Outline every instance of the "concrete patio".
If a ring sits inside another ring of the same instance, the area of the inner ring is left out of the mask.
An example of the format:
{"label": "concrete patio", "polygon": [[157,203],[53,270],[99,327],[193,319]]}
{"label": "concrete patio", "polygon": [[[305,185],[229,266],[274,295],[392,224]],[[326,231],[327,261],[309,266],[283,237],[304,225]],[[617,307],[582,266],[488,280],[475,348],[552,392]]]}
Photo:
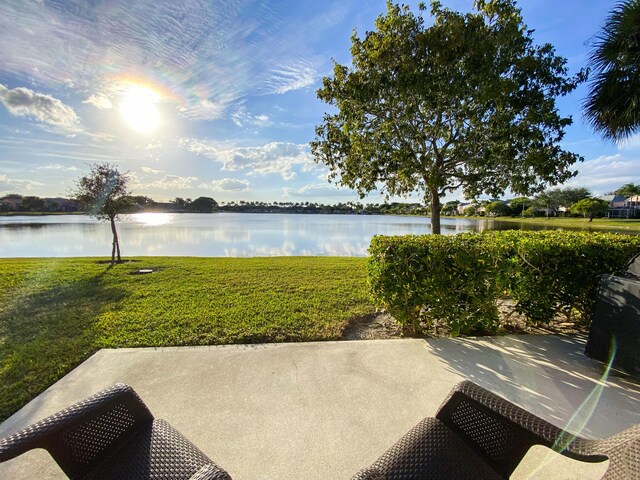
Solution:
{"label": "concrete patio", "polygon": [[[131,384],[156,416],[167,420],[237,480],[348,479],[359,469],[369,464],[420,419],[433,414],[455,383],[466,378],[524,407],[555,424],[587,437],[603,438],[640,422],[640,387],[638,382],[616,373],[603,380],[604,365],[583,355],[585,338],[581,336],[526,335],[475,339],[385,340],[312,343],[105,350],[100,351],[0,425],[0,438],[119,381]],[[599,478],[607,466],[602,464],[581,464],[540,448],[528,455],[512,478]],[[0,478],[31,479],[65,478],[45,451],[33,451],[0,465]]]}

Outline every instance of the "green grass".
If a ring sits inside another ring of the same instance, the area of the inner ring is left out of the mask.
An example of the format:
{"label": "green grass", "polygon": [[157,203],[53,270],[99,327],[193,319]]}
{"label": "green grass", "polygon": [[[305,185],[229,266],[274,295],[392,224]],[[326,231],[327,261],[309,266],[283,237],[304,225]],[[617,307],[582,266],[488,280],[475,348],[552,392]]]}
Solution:
{"label": "green grass", "polygon": [[478,216],[470,217],[463,217],[461,216],[457,218],[468,218],[480,220],[518,223],[545,226],[556,228],[573,228],[590,229],[595,231],[618,230],[633,232],[640,232],[640,219],[618,219],[596,218],[591,222],[586,218],[562,217],[551,217],[547,219],[546,217],[527,218],[513,217],[482,217]]}
{"label": "green grass", "polygon": [[[366,283],[365,258],[292,257],[237,259],[161,257],[146,257],[136,262],[110,266],[94,259],[0,259],[0,422],[6,418],[100,348],[106,348],[325,340],[338,339],[351,320],[373,312]],[[155,268],[156,272],[145,275],[131,275],[138,268]]]}

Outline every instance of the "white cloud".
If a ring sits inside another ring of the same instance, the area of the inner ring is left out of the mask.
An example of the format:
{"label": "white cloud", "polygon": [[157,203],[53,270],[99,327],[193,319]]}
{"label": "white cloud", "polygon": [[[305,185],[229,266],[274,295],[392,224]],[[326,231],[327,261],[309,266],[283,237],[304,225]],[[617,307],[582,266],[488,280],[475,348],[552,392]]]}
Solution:
{"label": "white cloud", "polygon": [[340,189],[326,183],[319,184],[309,184],[299,188],[283,188],[283,195],[286,197],[298,197],[307,198],[324,197],[322,198],[331,197],[343,197],[352,199],[357,196],[353,191],[346,189]]}
{"label": "white cloud", "polygon": [[640,149],[640,134],[635,134],[635,135],[617,142],[617,146],[619,150],[623,151],[636,150]]}
{"label": "white cloud", "polygon": [[271,125],[270,118],[267,114],[254,115],[249,113],[244,106],[240,106],[236,111],[232,113],[231,118],[235,125],[239,127],[252,126],[265,127]]}
{"label": "white cloud", "polygon": [[31,190],[34,188],[44,186],[44,184],[40,182],[27,180],[16,179],[12,179],[5,175],[0,175],[0,194],[18,193],[24,190]]}
{"label": "white cloud", "polygon": [[243,192],[249,190],[249,182],[245,180],[240,180],[234,179],[227,178],[213,181],[209,184],[203,184],[199,186],[202,188],[209,188],[217,192]]}
{"label": "white cloud", "polygon": [[289,91],[301,89],[313,85],[318,77],[318,73],[315,67],[308,60],[298,60],[280,66],[272,70],[269,78],[266,83],[266,93],[283,94]]}
{"label": "white cloud", "polygon": [[78,168],[74,166],[66,167],[63,165],[57,163],[53,164],[54,163],[46,165],[45,165],[37,167],[38,170],[61,170],[72,171],[76,171],[79,169]]}
{"label": "white cloud", "polygon": [[146,185],[146,186],[150,188],[169,189],[183,189],[187,188],[192,187],[194,182],[199,179],[196,177],[186,177],[174,175],[165,175],[164,178],[155,181],[151,183]]}
{"label": "white cloud", "polygon": [[50,164],[42,166],[36,168],[38,169],[55,170],[60,170],[64,168],[64,166],[60,164]]}
{"label": "white cloud", "polygon": [[160,174],[165,173],[165,172],[161,170],[157,170],[149,167],[143,166],[142,165],[141,169],[143,172],[153,174]]}
{"label": "white cloud", "polygon": [[223,164],[223,170],[230,171],[238,171],[249,170],[249,175],[279,174],[284,180],[291,180],[296,177],[295,169],[299,168],[302,172],[309,172],[317,167],[307,144],[297,144],[285,142],[273,142],[257,147],[240,147],[230,148],[205,142],[195,139],[184,139],[179,140],[179,145],[191,152],[205,156]]}
{"label": "white cloud", "polygon": [[32,117],[40,122],[53,127],[60,133],[66,134],[79,132],[80,130],[78,117],[72,108],[54,97],[36,92],[27,88],[21,87],[9,89],[0,83],[0,101],[12,115]]}
{"label": "white cloud", "polygon": [[579,166],[577,176],[565,183],[565,186],[579,186],[588,188],[597,194],[603,194],[614,190],[626,183],[637,183],[640,178],[640,159],[628,157],[620,153],[612,155],[604,155],[591,160],[587,160]]}
{"label": "white cloud", "polygon": [[93,94],[87,99],[81,103],[86,103],[90,104],[99,109],[113,109],[113,104],[109,98],[104,93],[98,92]]}
{"label": "white cloud", "polygon": [[208,119],[216,119],[222,116],[227,106],[222,103],[216,103],[204,98],[197,104],[187,107],[180,108],[179,111],[189,118]]}

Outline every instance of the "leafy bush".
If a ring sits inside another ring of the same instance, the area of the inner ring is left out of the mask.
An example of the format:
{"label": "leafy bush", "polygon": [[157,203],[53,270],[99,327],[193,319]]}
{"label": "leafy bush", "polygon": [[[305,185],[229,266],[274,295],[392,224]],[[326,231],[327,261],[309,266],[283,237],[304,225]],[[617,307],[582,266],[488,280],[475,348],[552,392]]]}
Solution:
{"label": "leafy bush", "polygon": [[371,254],[368,264],[369,280],[375,298],[404,326],[407,333],[419,333],[424,326],[431,327],[437,322],[443,322],[449,326],[453,335],[478,331],[494,330],[498,320],[498,311],[494,300],[499,292],[496,262],[501,262],[502,256],[495,250],[497,243],[487,242],[485,235],[462,234],[454,236],[428,235],[420,236],[387,237],[374,236],[369,250]]}
{"label": "leafy bush", "polygon": [[614,234],[555,231],[532,232],[516,231],[477,233],[448,236],[433,235],[392,237],[375,236],[369,250],[371,255],[368,261],[369,282],[374,298],[403,325],[406,333],[417,334],[441,324],[448,325],[452,335],[494,332],[500,327],[497,305],[498,298],[509,297],[514,301],[515,310],[525,316],[529,322],[550,322],[558,312],[585,323],[590,321],[599,275],[617,273],[624,270],[629,259],[640,250],[640,237]]}

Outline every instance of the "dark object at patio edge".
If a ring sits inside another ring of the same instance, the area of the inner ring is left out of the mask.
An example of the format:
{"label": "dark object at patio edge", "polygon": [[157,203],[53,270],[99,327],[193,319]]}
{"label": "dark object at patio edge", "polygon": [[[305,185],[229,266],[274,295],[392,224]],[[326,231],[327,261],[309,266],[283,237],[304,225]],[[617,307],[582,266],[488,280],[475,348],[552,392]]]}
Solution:
{"label": "dark object at patio edge", "polygon": [[626,272],[620,276],[606,275],[600,276],[593,319],[591,323],[588,341],[585,350],[586,355],[633,375],[640,375],[640,254],[634,257],[629,263]]}
{"label": "dark object at patio edge", "polygon": [[464,381],[457,385],[440,408],[435,418],[426,418],[410,431],[368,468],[360,471],[351,480],[500,479],[508,479],[532,445],[541,445],[551,448],[568,457],[585,462],[601,462],[609,459],[609,466],[604,477],[610,480],[640,478],[640,425],[636,425],[605,440],[589,440],[581,438],[560,429],[544,420],[468,381]]}
{"label": "dark object at patio edge", "polygon": [[4,462],[34,448],[45,448],[70,479],[161,479],[184,480],[231,480],[230,476],[176,430],[163,420],[155,419],[144,403],[129,385],[118,384],[34,424],[15,434],[0,440],[0,462]]}

